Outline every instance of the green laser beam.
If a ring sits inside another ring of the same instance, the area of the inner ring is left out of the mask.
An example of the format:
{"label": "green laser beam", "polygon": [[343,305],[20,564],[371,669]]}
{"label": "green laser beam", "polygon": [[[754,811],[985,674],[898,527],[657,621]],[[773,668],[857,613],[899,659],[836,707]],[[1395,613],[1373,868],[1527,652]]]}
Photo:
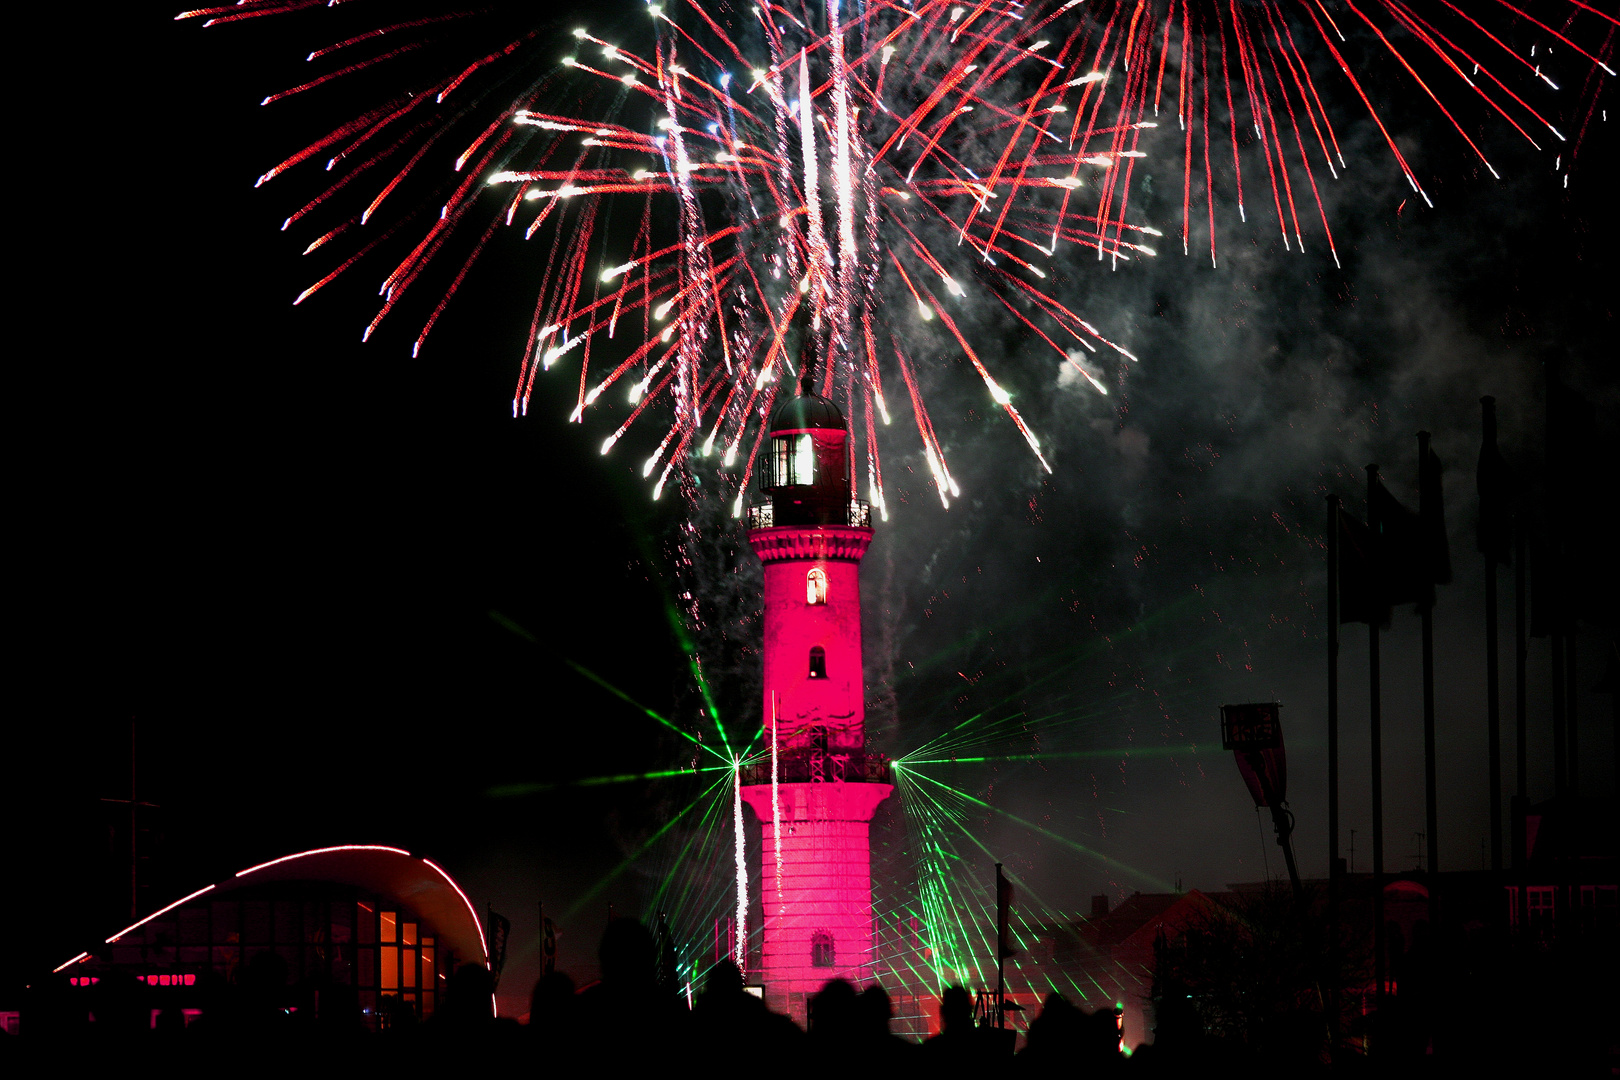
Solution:
{"label": "green laser beam", "polygon": [[[722,789],[710,788],[718,793],[707,805],[697,827],[670,861],[671,870],[664,875],[652,899],[651,907],[655,910],[662,910],[671,887],[680,878],[681,890],[675,901],[678,917],[684,915],[687,899],[697,886],[700,875],[686,876],[680,872],[691,867],[687,855],[701,839],[705,849],[713,853],[718,861],[720,848],[711,842],[720,830],[722,815],[726,824],[730,823],[731,785],[725,784]],[[701,876],[704,885],[710,884],[716,875]]]}
{"label": "green laser beam", "polygon": [[[998,718],[988,718],[984,711],[958,723],[949,730],[934,736],[905,754],[901,759],[960,757],[985,750],[1014,738],[1025,739],[1038,737],[1045,732],[1056,729],[1071,732],[1077,729],[1080,710],[1071,709],[1054,711],[1031,719],[1021,710]],[[1093,707],[1084,714],[1100,720],[1104,714]]]}
{"label": "green laser beam", "polygon": [[492,798],[511,798],[552,791],[581,787],[600,786],[720,771],[725,771],[725,766],[707,766],[699,768],[680,768],[650,771],[641,773],[609,775],[552,782],[537,782],[496,785],[486,790],[485,795]]}
{"label": "green laser beam", "polygon": [[697,805],[707,799],[714,790],[729,782],[729,776],[722,776],[679,811],[673,817],[650,836],[636,849],[575,902],[564,914],[564,919],[570,919],[591,902],[614,880],[651,848]]}
{"label": "green laser beam", "polygon": [[954,788],[919,771],[912,774],[930,783],[950,791],[973,804],[1001,815],[1018,824],[1116,870],[1139,877],[1162,891],[1168,892],[1173,891],[1173,886],[1135,868],[1001,808]]}
{"label": "green laser beam", "polygon": [[698,688],[708,715],[719,735],[727,756],[734,756],[726,730],[721,718],[695,646],[686,634],[678,612],[672,605],[666,603],[666,611],[687,659],[690,672]]}
{"label": "green laser beam", "polygon": [[[971,872],[972,886],[963,904],[978,909],[978,918],[973,920],[976,931],[975,935],[983,944],[985,950],[990,949],[988,929],[995,919],[985,899],[990,891],[977,872]],[[1054,910],[1017,875],[1009,873],[1009,878],[1019,890],[1021,895],[1026,895],[1046,911]],[[969,830],[960,827],[960,834],[968,839],[988,858],[993,860],[996,856]],[[1036,930],[1025,917],[1021,908],[1015,907],[1012,915],[1032,939],[1036,937]],[[1009,928],[1020,950],[1027,951],[1028,945],[1016,924]],[[974,950],[974,955],[980,955],[980,950]],[[962,824],[957,817],[957,825]]]}
{"label": "green laser beam", "polygon": [[647,707],[637,702],[631,697],[588,669],[574,661],[565,659],[566,663],[577,672],[615,696],[641,711],[647,716],[722,761],[729,762],[729,758],[708,746],[673,722]]}
{"label": "green laser beam", "polygon": [[[698,739],[652,709],[638,702],[625,692],[584,666],[568,658],[563,658],[563,662],[576,672],[630,706],[721,760],[729,764],[730,758],[707,746]],[[494,621],[531,644],[538,646],[540,641],[525,628],[499,611],[490,610],[486,613]]]}
{"label": "green laser beam", "polygon": [[[1021,877],[1010,871],[1006,871],[1009,880],[1017,887],[1021,894],[1028,896],[1044,909],[1050,911],[1055,910],[1025,882]],[[995,862],[996,856],[972,831],[962,827],[959,834],[974,844],[984,856]],[[1015,915],[1033,935],[1033,930],[1020,912]],[[982,899],[978,902],[982,912],[988,915],[988,908],[983,904]],[[982,887],[977,874],[974,874],[975,885]],[[1017,936],[1016,928],[1013,933]]]}
{"label": "green laser beam", "polygon": [[[953,830],[940,823],[943,818],[958,830],[964,825],[960,817],[914,783],[901,784],[902,799],[907,811],[907,819],[918,831],[914,843],[918,853],[920,901],[929,933],[936,987],[945,982],[963,979],[983,981],[983,970],[978,962],[984,951],[972,940],[979,935],[969,930],[973,920],[948,884],[961,876],[947,869],[946,860],[961,862],[961,855],[946,849]],[[976,877],[970,866],[963,866],[969,877]]]}
{"label": "green laser beam", "polygon": [[[1049,673],[1031,682],[1021,673],[1006,672],[1006,677],[1015,678],[1019,686],[1009,697],[1019,697],[1025,689],[1037,686],[1091,655],[1135,635],[1148,633],[1185,618],[1185,609],[1207,604],[1207,599],[1199,594],[1191,592],[1147,613],[1133,624],[1082,645],[1069,661],[1060,664]],[[1045,606],[1045,600],[1033,600],[1017,607],[998,609],[999,618],[993,622],[976,626],[973,633],[943,646],[935,653],[915,662],[918,678],[924,669],[951,663],[985,630],[998,630],[1016,626],[1028,613]],[[1060,639],[1057,648],[1070,648],[1069,639]]]}
{"label": "green laser beam", "polygon": [[1147,747],[1085,751],[1039,752],[1016,754],[965,756],[920,759],[908,757],[898,759],[893,763],[906,769],[914,769],[918,766],[968,764],[1002,762],[1029,762],[1075,760],[1112,759],[1124,757],[1173,757],[1179,755],[1196,753],[1196,747],[1190,745],[1173,747]]}
{"label": "green laser beam", "polygon": [[[706,710],[719,735],[726,754],[716,755],[728,760],[733,756],[726,731],[722,722],[706,677],[702,671],[698,650],[679,609],[666,586],[667,578],[658,574],[653,574],[650,578],[658,589],[667,623],[678,648],[686,658]],[[638,550],[647,567],[657,566],[662,560],[644,533],[638,530],[632,533]]]}

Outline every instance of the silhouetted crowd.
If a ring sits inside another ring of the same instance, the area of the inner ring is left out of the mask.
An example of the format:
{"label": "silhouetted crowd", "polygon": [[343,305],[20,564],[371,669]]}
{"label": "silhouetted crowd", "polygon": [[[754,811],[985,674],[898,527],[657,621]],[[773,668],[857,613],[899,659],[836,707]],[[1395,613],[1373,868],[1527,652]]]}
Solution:
{"label": "silhouetted crowd", "polygon": [[[312,1007],[290,1008],[286,964],[273,952],[260,953],[230,985],[219,979],[190,1021],[177,1009],[165,1009],[155,1020],[139,983],[108,974],[94,999],[94,1023],[89,1021],[82,997],[66,991],[28,1013],[21,1038],[0,1038],[0,1067],[35,1050],[56,1060],[65,1046],[72,1053],[127,1062],[165,1060],[188,1064],[234,1063],[233,1068],[257,1073],[464,1066],[471,1061],[526,1072],[576,1068],[609,1076],[669,1069],[769,1067],[773,1074],[805,1075],[836,1066],[915,1074],[981,1075],[1008,1070],[1022,1074],[1141,1077],[1238,1074],[1256,1065],[1237,1047],[1205,1034],[1189,995],[1174,992],[1156,1002],[1154,1042],[1125,1055],[1114,1008],[1088,1012],[1055,992],[1046,998],[1017,1050],[1014,1033],[975,1015],[973,998],[962,987],[949,987],[938,1000],[939,1033],[920,1043],[892,1033],[892,1000],[878,984],[859,989],[843,979],[831,980],[809,999],[807,1029],[770,1009],[746,988],[736,965],[716,964],[692,1004],[671,982],[652,933],[632,918],[610,922],[599,947],[600,980],[578,990],[566,973],[547,972],[534,988],[527,1024],[494,1015],[491,972],[471,963],[454,971],[431,1017],[420,1023],[411,1007],[386,997],[383,1012],[367,1023],[353,987],[321,987]],[[1294,1077],[1325,1068],[1314,1051],[1267,1062]]]}

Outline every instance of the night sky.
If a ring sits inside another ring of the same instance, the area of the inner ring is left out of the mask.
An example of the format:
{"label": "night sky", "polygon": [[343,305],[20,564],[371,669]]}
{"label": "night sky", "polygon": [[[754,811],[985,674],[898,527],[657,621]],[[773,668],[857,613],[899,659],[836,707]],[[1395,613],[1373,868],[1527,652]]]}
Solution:
{"label": "night sky", "polygon": [[[542,384],[528,419],[509,415],[532,266],[497,257],[473,276],[419,360],[409,356],[410,317],[361,345],[377,271],[290,307],[313,273],[298,236],[277,231],[295,198],[253,178],[339,113],[328,104],[259,110],[259,98],[302,77],[301,57],[322,34],[298,23],[203,31],[149,2],[36,34],[56,77],[27,87],[13,216],[24,228],[13,354],[12,678],[4,758],[12,839],[8,925],[29,927],[3,964],[10,985],[116,930],[127,903],[121,811],[97,800],[128,797],[132,718],[146,824],[142,913],[262,859],[333,842],[386,843],[431,856],[514,923],[511,994],[532,984],[536,900],[563,913],[562,966],[588,976],[605,908],[638,913],[662,867],[646,858],[591,892],[691,792],[659,781],[535,792],[537,785],[680,765],[692,756],[635,708],[579,673],[578,664],[646,707],[690,725],[696,696],[673,623],[678,498],[652,503],[638,437],[606,458],[596,451],[623,411],[564,423],[575,390],[569,373]],[[1100,369],[1106,400],[1018,340],[987,308],[964,316],[1029,420],[1056,471],[1047,476],[962,363],[940,359],[922,375],[963,498],[943,510],[898,416],[885,461],[892,505],[864,567],[869,729],[884,752],[903,754],[971,715],[1006,721],[997,753],[1045,752],[1051,760],[942,768],[938,777],[1106,856],[1092,859],[987,813],[975,834],[1051,906],[1073,911],[1095,893],[1219,887],[1283,872],[1217,730],[1221,703],[1281,701],[1302,871],[1324,874],[1325,493],[1362,512],[1368,461],[1415,508],[1416,431],[1428,429],[1444,463],[1455,583],[1442,589],[1436,616],[1442,868],[1478,868],[1486,831],[1482,558],[1473,549],[1480,395],[1498,397],[1503,450],[1539,500],[1547,359],[1598,407],[1597,442],[1578,479],[1590,509],[1611,500],[1616,408],[1612,127],[1594,122],[1570,180],[1484,122],[1503,181],[1479,174],[1426,108],[1392,106],[1392,125],[1437,205],[1424,208],[1348,101],[1338,106],[1350,169],[1323,188],[1344,268],[1317,246],[1285,253],[1258,219],[1223,226],[1223,266],[1173,252],[1117,271],[1077,256],[1054,288],[1142,361]],[[1423,827],[1416,618],[1405,608],[1384,638],[1387,866],[1411,868]],[[1364,627],[1346,627],[1343,655],[1343,837],[1370,868]],[[1588,624],[1579,638],[1581,793],[1614,797],[1612,699],[1590,691],[1609,663],[1611,632]],[[1547,642],[1531,648],[1531,797],[1551,795]],[[757,673],[715,664],[723,710],[757,709]],[[707,610],[747,608],[747,576],[703,573]],[[1511,573],[1502,572],[1504,712],[1511,733]],[[1179,214],[1178,170],[1142,197],[1145,218]]]}

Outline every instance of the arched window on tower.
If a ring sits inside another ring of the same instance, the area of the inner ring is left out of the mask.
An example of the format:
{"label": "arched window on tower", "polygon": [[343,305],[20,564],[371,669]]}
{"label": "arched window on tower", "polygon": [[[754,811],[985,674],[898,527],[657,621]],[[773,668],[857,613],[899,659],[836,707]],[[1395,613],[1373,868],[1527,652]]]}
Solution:
{"label": "arched window on tower", "polygon": [[810,570],[807,575],[807,605],[823,605],[827,603],[828,582],[826,572],[818,567]]}
{"label": "arched window on tower", "polygon": [[812,679],[822,679],[827,678],[825,650],[820,646],[813,646],[809,654],[809,672],[808,677]]}
{"label": "arched window on tower", "polygon": [[833,936],[824,931],[817,931],[811,937],[811,963],[813,967],[822,968],[835,968],[835,949]]}

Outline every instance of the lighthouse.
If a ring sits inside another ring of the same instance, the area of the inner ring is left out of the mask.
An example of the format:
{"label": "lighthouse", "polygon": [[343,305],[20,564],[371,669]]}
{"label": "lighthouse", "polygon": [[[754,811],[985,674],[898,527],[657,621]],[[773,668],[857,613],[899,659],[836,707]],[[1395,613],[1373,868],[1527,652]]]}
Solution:
{"label": "lighthouse", "polygon": [[769,1006],[804,1024],[808,999],[833,977],[860,984],[871,980],[875,945],[870,862],[870,823],[879,804],[892,792],[886,758],[866,753],[859,568],[873,535],[868,505],[851,497],[849,428],[839,408],[811,391],[808,376],[798,393],[774,412],[759,467],[768,501],[750,508],[748,538],[763,564],[763,743],[772,753],[743,772],[742,796],[763,824],[760,879],[763,904],[762,951],[758,970]]}

